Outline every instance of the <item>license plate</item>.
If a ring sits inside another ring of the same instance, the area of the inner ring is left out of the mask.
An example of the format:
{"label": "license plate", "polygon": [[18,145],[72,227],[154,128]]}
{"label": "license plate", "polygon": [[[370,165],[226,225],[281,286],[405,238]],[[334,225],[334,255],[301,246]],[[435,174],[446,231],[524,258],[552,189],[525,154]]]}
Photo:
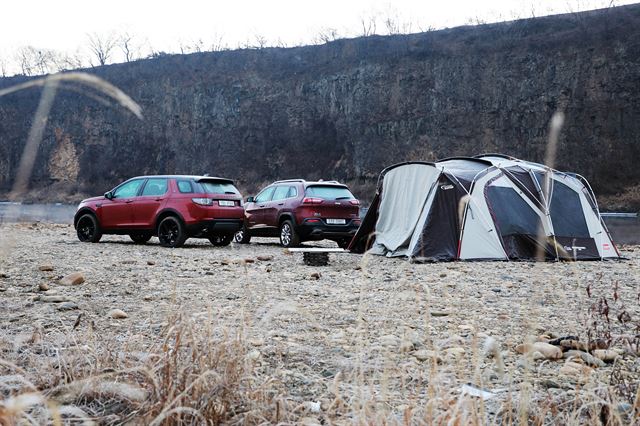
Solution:
{"label": "license plate", "polygon": [[344,219],[326,219],[327,224],[342,225],[346,224],[346,220]]}
{"label": "license plate", "polygon": [[231,207],[235,205],[235,203],[234,201],[224,200],[219,200],[218,202],[220,206],[224,206]]}

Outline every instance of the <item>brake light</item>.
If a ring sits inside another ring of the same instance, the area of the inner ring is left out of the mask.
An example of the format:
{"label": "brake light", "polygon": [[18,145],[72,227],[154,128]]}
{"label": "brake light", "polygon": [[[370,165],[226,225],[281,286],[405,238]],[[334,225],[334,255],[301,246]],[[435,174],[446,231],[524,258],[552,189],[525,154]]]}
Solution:
{"label": "brake light", "polygon": [[324,201],[322,198],[306,197],[302,200],[302,204],[320,204]]}
{"label": "brake light", "polygon": [[192,198],[192,201],[196,204],[200,205],[211,206],[213,203],[213,199],[209,198]]}
{"label": "brake light", "polygon": [[353,200],[350,200],[350,204],[355,205],[360,205],[360,204],[359,200],[355,199],[351,199]]}
{"label": "brake light", "polygon": [[317,223],[322,222],[318,219],[307,219],[306,222],[309,223]]}

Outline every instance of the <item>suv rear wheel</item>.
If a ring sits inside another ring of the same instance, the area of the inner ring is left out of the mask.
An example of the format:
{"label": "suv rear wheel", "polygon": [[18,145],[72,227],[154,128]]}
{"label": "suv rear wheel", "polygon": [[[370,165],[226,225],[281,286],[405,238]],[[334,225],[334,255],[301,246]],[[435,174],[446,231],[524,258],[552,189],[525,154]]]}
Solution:
{"label": "suv rear wheel", "polygon": [[293,223],[289,220],[285,220],[280,227],[280,241],[282,246],[287,247],[295,247],[300,244],[300,240],[299,236],[295,230]]}
{"label": "suv rear wheel", "polygon": [[237,243],[242,244],[246,244],[250,243],[251,237],[245,225],[240,230],[235,233],[234,237],[234,241]]}
{"label": "suv rear wheel", "polygon": [[184,227],[179,219],[173,216],[168,216],[161,221],[158,227],[158,236],[161,246],[173,248],[180,247],[183,245],[187,238],[187,236]]}
{"label": "suv rear wheel", "polygon": [[233,234],[216,234],[214,235],[213,235],[208,238],[211,243],[215,246],[226,246],[230,244],[233,238]]}
{"label": "suv rear wheel", "polygon": [[132,241],[137,244],[143,244],[149,241],[152,237],[152,233],[150,232],[138,232],[129,234],[129,235]]}
{"label": "suv rear wheel", "polygon": [[82,242],[90,242],[95,243],[99,241],[102,237],[102,233],[96,217],[92,214],[88,213],[79,218],[76,226],[78,239]]}

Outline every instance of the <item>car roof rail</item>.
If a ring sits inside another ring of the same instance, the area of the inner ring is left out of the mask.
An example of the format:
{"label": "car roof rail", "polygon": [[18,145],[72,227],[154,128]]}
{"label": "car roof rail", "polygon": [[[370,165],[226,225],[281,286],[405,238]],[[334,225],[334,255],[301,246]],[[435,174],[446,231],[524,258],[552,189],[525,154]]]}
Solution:
{"label": "car roof rail", "polygon": [[275,184],[283,183],[298,182],[307,182],[303,179],[289,179],[285,180],[280,180],[273,183]]}

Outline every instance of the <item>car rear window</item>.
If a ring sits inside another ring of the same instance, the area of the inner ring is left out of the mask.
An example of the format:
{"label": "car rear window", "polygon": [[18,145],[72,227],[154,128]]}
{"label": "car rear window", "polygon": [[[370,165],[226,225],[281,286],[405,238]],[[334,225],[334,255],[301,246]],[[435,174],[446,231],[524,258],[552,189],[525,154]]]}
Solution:
{"label": "car rear window", "polygon": [[310,197],[314,197],[321,198],[329,200],[346,199],[353,199],[355,198],[351,192],[345,187],[335,186],[325,186],[317,185],[315,186],[310,186],[306,188],[306,196]]}
{"label": "car rear window", "polygon": [[227,194],[240,195],[239,191],[238,191],[234,185],[228,182],[220,181],[201,181],[196,184],[202,188],[202,192],[206,193],[215,194]]}

